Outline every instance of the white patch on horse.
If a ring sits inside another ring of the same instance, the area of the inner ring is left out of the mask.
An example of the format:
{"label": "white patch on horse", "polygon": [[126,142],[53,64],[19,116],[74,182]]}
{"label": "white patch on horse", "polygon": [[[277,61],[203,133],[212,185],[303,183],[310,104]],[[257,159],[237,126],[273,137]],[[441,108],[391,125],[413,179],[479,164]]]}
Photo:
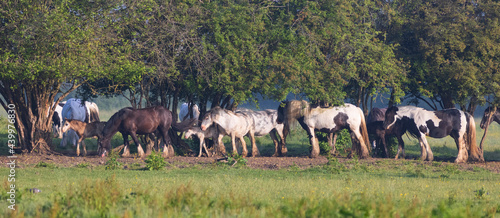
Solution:
{"label": "white patch on horse", "polygon": [[[460,114],[460,124],[459,135],[465,135],[467,130],[468,123],[467,122],[467,117],[465,113],[463,111],[459,110]],[[471,119],[473,119],[472,117]]]}
{"label": "white patch on horse", "polygon": [[[429,134],[429,129],[427,126],[427,121],[432,121],[435,127],[439,127],[439,123],[441,122],[441,119],[436,116],[435,112],[426,110],[425,109],[413,106],[400,106],[399,108],[398,106],[398,110],[396,113],[396,118],[403,119],[405,116],[411,119],[413,119],[418,129],[421,126],[425,126],[427,130],[424,134],[427,135]],[[390,126],[394,124],[394,122],[390,125],[388,126]]]}

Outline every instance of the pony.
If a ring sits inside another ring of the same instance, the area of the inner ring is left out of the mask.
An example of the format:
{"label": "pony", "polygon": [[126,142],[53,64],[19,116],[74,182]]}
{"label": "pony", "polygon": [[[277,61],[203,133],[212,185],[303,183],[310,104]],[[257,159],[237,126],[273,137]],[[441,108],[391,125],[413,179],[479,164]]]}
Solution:
{"label": "pony", "polygon": [[77,120],[67,119],[63,127],[62,126],[62,131],[63,133],[71,129],[75,131],[79,138],[77,145],[76,153],[78,157],[80,154],[80,145],[81,143],[84,151],[84,155],[85,157],[87,153],[86,149],[86,146],[83,140],[86,138],[95,137],[101,138],[102,136],[102,132],[106,123],[107,122],[94,122],[88,123]]}
{"label": "pony", "polygon": [[[426,138],[428,136],[435,138],[442,138],[449,135],[454,139],[458,150],[458,154],[455,163],[462,163],[468,160],[479,160],[478,148],[476,144],[476,137],[475,122],[473,116],[467,113],[457,109],[448,109],[437,111],[430,111],[414,106],[396,106],[387,109],[385,116],[384,128],[388,130],[396,129],[397,131],[408,132],[414,137],[418,139],[421,147],[421,159],[424,160],[432,161],[434,157]],[[397,135],[398,139],[402,136]],[[468,149],[470,153],[469,157]]]}
{"label": "pony", "polygon": [[[281,156],[286,156],[287,150],[285,143],[284,125],[277,122],[277,117],[278,115],[277,110],[269,109],[262,111],[254,111],[249,109],[243,108],[238,108],[235,112],[245,114],[251,117],[254,121],[254,135],[258,137],[264,136],[269,134],[275,146],[275,151],[272,157]],[[279,140],[278,138],[276,135],[279,135]]]}
{"label": "pony", "polygon": [[[211,126],[217,124],[220,128],[224,132],[231,137],[232,148],[233,153],[237,154],[235,139],[238,138],[242,145],[242,156],[246,157],[248,154],[246,143],[243,138],[244,136],[248,136],[252,143],[252,156],[258,156],[259,152],[257,148],[255,143],[254,128],[254,121],[252,117],[244,113],[240,112],[235,112],[225,109],[223,109],[217,106],[213,108],[208,112],[207,112],[203,118],[200,126],[201,130],[205,131]],[[222,141],[220,140],[217,142],[222,143]]]}
{"label": "pony", "polygon": [[202,148],[204,148],[208,156],[210,157],[210,155],[207,148],[205,143],[205,139],[207,139],[211,138],[215,140],[219,139],[219,131],[218,133],[217,128],[214,124],[214,126],[211,126],[204,131],[199,127],[193,127],[189,129],[185,132],[185,139],[189,139],[193,135],[197,136],[200,142],[199,149],[199,153],[198,157],[201,157],[202,153]]}
{"label": "pony", "polygon": [[493,107],[489,107],[485,109],[482,119],[480,123],[480,127],[481,129],[485,129],[486,126],[490,125],[491,122],[494,121],[500,124],[500,111],[497,109],[493,115],[491,115],[492,117],[490,121],[489,118],[490,115],[493,111]]}
{"label": "pony", "polygon": [[333,142],[332,143],[333,134],[343,129],[347,129],[350,131],[352,138],[356,138],[360,144],[353,143],[353,147],[360,158],[365,158],[369,157],[369,149],[365,144],[369,142],[367,129],[363,112],[359,107],[347,103],[342,106],[324,108],[320,107],[314,107],[305,101],[294,100],[281,103],[278,109],[278,113],[277,122],[284,124],[285,131],[288,132],[293,121],[297,120],[303,129],[308,133],[312,150],[310,154],[311,159],[319,156],[319,143],[314,131],[318,130],[328,134],[328,142],[334,153],[335,149]]}
{"label": "pony", "polygon": [[[79,140],[77,134],[72,130],[70,130],[65,133],[61,131],[66,119],[74,119],[82,121],[87,123],[100,121],[99,116],[99,109],[95,103],[86,101],[83,103],[81,99],[71,98],[62,104],[56,105],[56,109],[53,116],[53,130],[57,132],[54,134],[61,138],[62,138],[60,146],[65,148],[68,143],[72,144],[76,146]],[[61,111],[58,111],[58,106],[61,107]]]}
{"label": "pony", "polygon": [[[180,108],[179,116],[179,120],[182,121],[183,121],[189,117],[189,104],[187,103],[183,103]],[[191,118],[198,119],[199,119],[200,113],[198,106],[195,104],[192,105],[193,117]]]}
{"label": "pony", "polygon": [[106,124],[102,133],[102,137],[98,141],[99,148],[97,153],[103,157],[111,148],[110,140],[118,131],[122,134],[124,142],[124,150],[122,154],[123,157],[128,157],[130,153],[128,146],[129,145],[128,136],[130,135],[137,146],[139,156],[144,157],[144,151],[138,140],[136,135],[138,134],[142,135],[157,132],[162,137],[164,144],[163,152],[165,156],[169,156],[169,151],[173,151],[170,138],[167,131],[171,128],[175,131],[179,131],[183,132],[192,127],[196,120],[194,119],[189,119],[178,123],[172,122],[172,112],[162,106],[156,106],[140,109],[136,109],[129,107],[124,108],[113,114]]}

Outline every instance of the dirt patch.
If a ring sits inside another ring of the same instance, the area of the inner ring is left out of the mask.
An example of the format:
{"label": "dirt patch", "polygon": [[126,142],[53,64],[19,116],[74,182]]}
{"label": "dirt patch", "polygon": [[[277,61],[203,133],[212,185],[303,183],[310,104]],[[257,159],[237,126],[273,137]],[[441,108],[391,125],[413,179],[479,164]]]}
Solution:
{"label": "dirt patch", "polygon": [[[21,168],[34,166],[42,162],[60,167],[74,167],[80,164],[95,166],[104,165],[108,159],[94,155],[89,155],[86,157],[79,157],[63,154],[40,155],[36,154],[23,154],[16,157],[16,165]],[[255,169],[264,169],[269,170],[286,169],[292,167],[297,167],[303,169],[326,164],[329,160],[325,157],[311,158],[305,156],[303,157],[247,157],[247,167]],[[170,166],[180,168],[200,166],[210,166],[214,165],[218,162],[218,158],[210,157],[187,157],[178,156],[165,159]],[[493,172],[500,173],[500,162],[496,161],[482,163],[477,163],[457,164],[458,167],[464,170],[473,170],[476,168],[482,168]],[[132,165],[141,166],[145,165],[144,159],[133,157],[127,158],[119,158],[118,161],[122,163],[125,168]],[[395,165],[402,164],[403,160],[394,160],[377,158],[361,159],[359,163],[377,166],[379,161],[393,161]],[[12,159],[5,156],[0,156],[0,160],[5,166]],[[336,159],[341,163],[345,163],[353,159],[340,157]],[[443,164],[454,164],[445,160],[444,160]],[[421,162],[424,164],[432,164],[432,162]]]}

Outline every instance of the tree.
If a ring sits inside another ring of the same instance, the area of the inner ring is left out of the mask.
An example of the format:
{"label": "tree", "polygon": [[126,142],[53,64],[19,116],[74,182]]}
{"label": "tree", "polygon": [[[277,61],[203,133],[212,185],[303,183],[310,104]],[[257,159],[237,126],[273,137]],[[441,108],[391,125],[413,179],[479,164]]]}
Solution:
{"label": "tree", "polygon": [[494,1],[423,1],[418,0],[402,2],[393,1],[394,6],[402,9],[400,14],[405,17],[403,25],[397,22],[391,33],[391,39],[398,41],[401,45],[399,54],[411,63],[411,67],[407,89],[414,102],[423,101],[435,110],[442,108],[453,108],[458,103],[463,109],[473,113],[477,105],[484,102],[483,96],[496,91],[482,85],[493,84],[488,81],[498,70],[498,51],[498,9],[498,3]]}
{"label": "tree", "polygon": [[102,78],[108,78],[116,84],[139,80],[146,69],[141,63],[129,60],[131,43],[116,36],[120,29],[116,29],[121,19],[111,12],[121,9],[121,4],[113,1],[101,2],[86,2],[68,0],[37,2],[20,0],[15,2],[3,2],[0,11],[1,20],[0,71],[0,104],[7,110],[8,104],[14,104],[16,113],[16,129],[18,133],[18,141],[23,151],[32,152],[46,152],[51,150],[51,120],[55,107],[51,107],[54,103],[58,103],[71,92],[87,82]]}

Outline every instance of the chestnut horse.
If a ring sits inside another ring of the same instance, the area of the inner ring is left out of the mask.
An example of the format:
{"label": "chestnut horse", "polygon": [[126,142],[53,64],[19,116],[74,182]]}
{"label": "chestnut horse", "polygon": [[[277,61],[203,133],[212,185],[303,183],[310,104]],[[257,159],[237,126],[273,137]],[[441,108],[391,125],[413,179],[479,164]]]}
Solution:
{"label": "chestnut horse", "polygon": [[138,134],[142,135],[157,132],[165,144],[163,152],[167,156],[174,154],[169,154],[169,150],[172,151],[170,138],[168,134],[170,127],[175,131],[186,131],[197,121],[194,119],[187,119],[180,123],[172,123],[172,112],[162,106],[157,106],[142,109],[134,109],[130,107],[124,108],[115,113],[108,121],[103,131],[103,137],[99,139],[99,155],[103,155],[111,150],[111,145],[110,141],[113,135],[119,132],[122,134],[125,146],[122,156],[126,157],[130,155],[128,147],[129,143],[128,136],[130,135],[137,146],[138,153],[142,158],[144,155],[144,151],[142,148],[136,135]]}

